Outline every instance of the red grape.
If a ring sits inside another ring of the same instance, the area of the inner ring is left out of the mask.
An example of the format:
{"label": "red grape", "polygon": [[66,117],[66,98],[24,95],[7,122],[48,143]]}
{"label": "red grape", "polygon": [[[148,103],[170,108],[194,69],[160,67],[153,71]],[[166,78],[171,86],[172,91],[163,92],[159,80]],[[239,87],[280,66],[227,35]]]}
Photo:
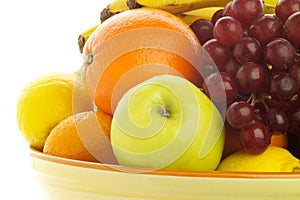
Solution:
{"label": "red grape", "polygon": [[264,15],[263,15],[259,18],[252,24],[250,26],[248,30],[248,35],[254,37],[259,41],[262,46],[264,46],[269,42],[275,38],[281,37],[283,30],[283,23],[273,14],[266,14]]}
{"label": "red grape", "polygon": [[287,131],[288,127],[288,117],[286,113],[278,109],[274,108],[273,108],[268,111],[269,112],[264,113],[263,118],[264,121],[268,126],[273,134],[285,133]]}
{"label": "red grape", "polygon": [[223,17],[223,15],[224,9],[219,9],[221,10],[217,10],[213,15],[211,18],[211,21],[213,25],[214,25],[219,18]]}
{"label": "red grape", "polygon": [[[207,95],[216,103],[221,103],[225,101],[225,100],[228,102],[232,102],[237,92],[237,86],[234,79],[228,74],[224,72],[219,73],[219,71],[208,76],[204,81],[203,88]],[[224,97],[224,93],[225,91],[225,95]]]}
{"label": "red grape", "polygon": [[212,40],[208,40],[203,46],[204,50],[208,53],[219,69],[220,70],[224,69],[223,68],[224,63],[232,56],[230,49],[230,48],[223,45],[216,39],[210,39]]}
{"label": "red grape", "polygon": [[270,42],[265,46],[263,55],[265,63],[271,65],[274,70],[278,71],[287,69],[290,64],[294,61],[295,53],[295,49],[291,43],[287,40],[283,38],[276,38]]}
{"label": "red grape", "polygon": [[233,16],[232,5],[232,1],[228,2],[224,8],[223,12],[223,16],[231,16],[232,17]]}
{"label": "red grape", "polygon": [[249,94],[258,91],[258,89],[264,86],[266,78],[266,73],[263,67],[260,65],[256,63],[252,62],[247,62],[249,63],[244,63],[238,70],[235,77],[236,77],[238,88],[240,93],[245,94]]}
{"label": "red grape", "polygon": [[294,13],[290,16],[289,17],[285,23],[284,27],[285,35],[290,42],[297,48],[300,47],[300,35],[299,37],[300,29],[300,11]]}
{"label": "red grape", "polygon": [[268,110],[272,108],[274,108],[287,112],[290,106],[290,102],[282,100],[279,100],[273,97],[274,98],[269,99],[265,99],[264,102],[268,108]]}
{"label": "red grape", "polygon": [[203,45],[208,40],[213,38],[213,25],[211,21],[204,19],[198,19],[190,25],[190,27],[194,32],[198,38],[201,44]]}
{"label": "red grape", "polygon": [[233,17],[241,22],[244,28],[248,27],[251,23],[262,15],[263,15],[263,2],[260,0],[233,0],[232,3],[232,9]]}
{"label": "red grape", "polygon": [[232,46],[242,37],[243,33],[243,29],[241,23],[237,20],[232,17],[228,16],[223,16],[225,17],[222,17],[217,20],[213,29],[213,36],[220,41],[221,44],[231,47]]}
{"label": "red grape", "polygon": [[293,64],[289,67],[288,72],[291,78],[293,78],[296,82],[296,92],[300,92],[300,63],[298,62]]}
{"label": "red grape", "polygon": [[277,17],[284,23],[286,23],[285,22],[289,16],[295,12],[300,11],[300,0],[278,0],[278,1],[275,8],[275,12]]}
{"label": "red grape", "polygon": [[232,103],[227,109],[226,116],[227,122],[234,128],[239,129],[245,127],[245,126],[250,124],[254,118],[254,110],[253,106],[248,103],[244,101],[239,101]]}
{"label": "red grape", "polygon": [[235,76],[236,72],[237,72],[241,65],[237,62],[235,58],[231,57],[233,58],[229,58],[225,64],[223,68],[224,72],[225,72],[233,76]]}
{"label": "red grape", "polygon": [[273,97],[279,100],[289,100],[295,94],[296,88],[296,82],[289,74],[284,72],[281,72],[271,76],[270,83],[270,92],[272,96]]}
{"label": "red grape", "polygon": [[255,62],[260,58],[261,52],[261,47],[260,43],[254,38],[252,37],[244,37],[237,41],[233,47],[233,54],[235,58],[238,62],[242,64],[248,62]]}
{"label": "red grape", "polygon": [[265,149],[269,146],[271,138],[271,134],[267,126],[263,123],[259,121],[256,121],[256,122],[245,127],[241,129],[240,134],[240,141],[243,148],[243,149],[252,154],[259,154],[265,151]]}

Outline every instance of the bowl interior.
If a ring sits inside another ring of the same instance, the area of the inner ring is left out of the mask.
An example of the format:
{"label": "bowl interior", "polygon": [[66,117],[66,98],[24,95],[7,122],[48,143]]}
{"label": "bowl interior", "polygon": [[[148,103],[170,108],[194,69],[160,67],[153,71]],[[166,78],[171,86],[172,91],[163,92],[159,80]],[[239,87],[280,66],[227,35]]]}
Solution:
{"label": "bowl interior", "polygon": [[296,179],[300,179],[300,172],[240,172],[232,172],[210,171],[183,170],[158,169],[142,168],[129,166],[113,165],[103,163],[89,162],[58,157],[45,154],[31,147],[31,151],[30,153],[31,157],[36,158],[47,161],[68,165],[84,168],[88,168],[92,169],[110,171],[130,173],[143,174],[159,175],[178,176],[206,177],[227,178],[281,178]]}
{"label": "bowl interior", "polygon": [[247,172],[239,173],[235,172],[203,171],[169,170],[161,169],[157,170],[132,167],[102,164],[68,159],[48,155],[31,148],[31,155],[32,165],[36,175],[46,195],[49,199],[62,200],[96,200],[104,199],[127,200],[131,199],[135,200],[152,199],[175,200],[183,199],[188,200],[209,199],[274,199],[275,197],[279,199],[300,199],[300,173],[251,173]]}

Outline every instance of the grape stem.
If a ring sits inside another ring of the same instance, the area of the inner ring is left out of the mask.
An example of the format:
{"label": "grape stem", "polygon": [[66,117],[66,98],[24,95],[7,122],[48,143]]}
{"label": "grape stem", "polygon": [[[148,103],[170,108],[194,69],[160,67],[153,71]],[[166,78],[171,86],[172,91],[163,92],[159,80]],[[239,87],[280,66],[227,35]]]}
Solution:
{"label": "grape stem", "polygon": [[246,102],[253,106],[254,107],[256,101],[255,100],[255,96],[257,96],[253,93],[252,93],[248,100]]}
{"label": "grape stem", "polygon": [[[262,102],[265,107],[268,113],[269,109],[270,110],[267,104],[265,103],[264,98],[257,98],[256,94],[254,93],[253,92],[246,102],[253,106],[254,107],[256,103],[260,102],[261,104]],[[266,96],[265,98],[271,99],[271,96]]]}

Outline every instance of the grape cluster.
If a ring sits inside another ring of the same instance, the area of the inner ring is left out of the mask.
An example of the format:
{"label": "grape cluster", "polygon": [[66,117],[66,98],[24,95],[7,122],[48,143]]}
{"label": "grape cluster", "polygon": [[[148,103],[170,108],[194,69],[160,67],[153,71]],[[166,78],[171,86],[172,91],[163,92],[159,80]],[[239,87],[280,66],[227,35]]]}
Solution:
{"label": "grape cluster", "polygon": [[[262,0],[233,0],[227,4],[224,8],[216,12],[213,16],[211,20],[196,20],[190,27],[195,32],[204,48],[214,62],[217,67],[219,72],[213,71],[207,74],[203,86],[203,90],[209,95],[207,84],[212,88],[219,85],[216,81],[223,81],[227,103],[226,120],[226,125],[239,130],[239,137],[242,147],[247,151],[253,154],[259,154],[263,152],[270,143],[272,134],[300,134],[300,38],[299,34],[300,30],[300,0],[279,0],[275,8],[275,14],[264,14],[264,5]],[[218,74],[222,79],[215,78]],[[217,90],[221,88],[216,88],[212,90]]]}

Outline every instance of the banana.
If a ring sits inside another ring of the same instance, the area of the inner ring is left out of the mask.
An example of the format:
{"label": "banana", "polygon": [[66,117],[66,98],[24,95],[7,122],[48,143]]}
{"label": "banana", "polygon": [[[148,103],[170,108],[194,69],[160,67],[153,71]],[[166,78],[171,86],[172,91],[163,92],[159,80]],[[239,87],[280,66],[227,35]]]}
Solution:
{"label": "banana", "polygon": [[201,8],[212,7],[224,7],[227,3],[231,1],[232,0],[159,0],[153,1],[155,0],[127,0],[127,4],[130,9],[133,9],[143,7],[148,7],[162,9],[174,14],[177,14],[190,11],[192,10],[196,10]]}
{"label": "banana", "polygon": [[101,22],[105,21],[107,19],[112,16],[116,14],[130,9],[129,8],[127,5],[126,0],[114,0],[101,11],[100,18]]}
{"label": "banana", "polygon": [[176,15],[183,20],[187,25],[190,25],[195,21],[199,19],[202,19],[211,20],[212,17],[215,12],[221,9],[223,9],[223,7],[206,7],[208,8],[203,8],[187,12],[184,13],[180,13]]}
{"label": "banana", "polygon": [[90,28],[81,34],[79,35],[77,43],[78,43],[79,49],[81,53],[83,52],[83,48],[85,43],[88,39],[89,37],[95,30],[99,25],[99,24],[96,25]]}
{"label": "banana", "polygon": [[276,0],[264,0],[264,13],[269,14],[274,14],[275,12],[275,8],[278,1]]}
{"label": "banana", "polygon": [[[185,12],[192,10],[196,10],[201,8],[210,7],[224,7],[227,3],[231,1],[232,0],[159,0],[155,1],[151,0],[127,0],[127,4],[130,9],[133,9],[143,7],[149,7],[156,8],[168,11],[174,14],[177,14]],[[274,13],[276,4],[278,0],[264,0],[264,7],[265,13],[270,13],[270,14]]]}

